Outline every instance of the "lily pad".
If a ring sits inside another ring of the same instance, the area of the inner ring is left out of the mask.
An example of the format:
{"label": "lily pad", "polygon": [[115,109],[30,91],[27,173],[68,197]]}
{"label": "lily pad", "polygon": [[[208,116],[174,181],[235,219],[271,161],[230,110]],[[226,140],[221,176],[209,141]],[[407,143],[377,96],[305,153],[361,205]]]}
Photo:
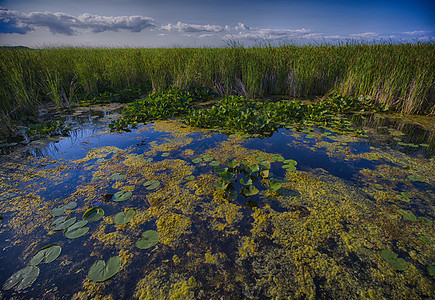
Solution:
{"label": "lily pad", "polygon": [[402,193],[400,195],[396,195],[396,198],[402,201],[406,202],[410,202],[410,197],[411,197],[408,193],[404,192],[400,192]]}
{"label": "lily pad", "polygon": [[231,159],[227,164],[228,167],[231,168],[235,168],[239,163],[237,160],[233,159]]}
{"label": "lily pad", "polygon": [[292,165],[296,166],[297,164],[297,162],[295,160],[291,159],[286,159],[288,160],[284,160],[283,163],[285,164]]}
{"label": "lily pad", "polygon": [[132,193],[131,191],[120,191],[116,193],[115,193],[113,197],[113,201],[116,202],[122,202],[126,200],[130,197],[131,197]]}
{"label": "lily pad", "polygon": [[264,178],[268,178],[270,174],[270,171],[268,170],[264,170],[260,171],[259,175]]}
{"label": "lily pad", "polygon": [[191,181],[192,179],[193,181],[195,177],[192,175],[188,175],[190,176],[186,176],[185,179]]}
{"label": "lily pad", "polygon": [[121,260],[119,256],[115,256],[108,259],[107,263],[103,260],[99,260],[94,263],[91,267],[88,273],[88,276],[92,281],[97,282],[102,282],[112,277],[119,271],[122,264]]}
{"label": "lily pad", "polygon": [[102,208],[98,207],[94,207],[89,209],[83,214],[82,218],[83,220],[87,220],[89,222],[97,221],[101,219],[104,215],[104,211]]}
{"label": "lily pad", "polygon": [[419,236],[418,238],[423,242],[429,244],[431,243],[431,239],[425,236]]}
{"label": "lily pad", "polygon": [[64,235],[69,239],[74,239],[80,237],[84,235],[89,231],[89,227],[83,227],[88,224],[88,221],[87,220],[83,220],[74,224],[67,229],[65,230]]}
{"label": "lily pad", "polygon": [[380,252],[380,256],[395,269],[401,271],[403,271],[407,269],[406,261],[402,258],[398,258],[398,254],[390,250],[386,249],[387,250],[383,250]]}
{"label": "lily pad", "polygon": [[159,187],[160,186],[160,182],[157,180],[151,180],[146,182],[142,185],[145,186],[147,190],[153,190]]}
{"label": "lily pad", "polygon": [[32,266],[36,266],[42,262],[43,260],[44,262],[45,263],[49,263],[53,261],[60,255],[61,251],[61,247],[57,245],[47,245],[39,250],[31,259],[29,264]]}
{"label": "lily pad", "polygon": [[424,178],[421,177],[417,175],[408,175],[407,177],[410,181],[423,182],[425,181]]}
{"label": "lily pad", "polygon": [[63,216],[53,221],[50,227],[51,230],[56,231],[64,230],[71,226],[71,225],[75,223],[76,219],[76,217],[73,217],[67,218],[67,216]]}
{"label": "lily pad", "polygon": [[210,155],[205,155],[201,158],[206,162],[208,162],[213,160],[213,157]]}
{"label": "lily pad", "polygon": [[227,188],[229,184],[229,182],[227,182],[221,179],[221,180],[218,181],[213,184],[214,187],[220,190],[224,190],[224,192]]}
{"label": "lily pad", "polygon": [[243,185],[247,185],[245,186],[252,185],[253,181],[252,183],[252,179],[249,179],[245,181],[245,180],[246,179],[242,178],[238,181]]}
{"label": "lily pad", "polygon": [[215,167],[220,165],[221,164],[217,161],[216,160],[212,161],[208,164],[211,166]]}
{"label": "lily pad", "polygon": [[242,188],[241,193],[245,196],[251,196],[255,195],[259,193],[259,191],[255,186],[251,185],[248,187],[246,187]]}
{"label": "lily pad", "polygon": [[400,209],[397,212],[402,215],[404,219],[411,221],[417,221],[417,217],[411,212]]}
{"label": "lily pad", "polygon": [[270,158],[273,160],[277,162],[282,162],[284,161],[284,157],[283,157],[280,155],[274,155]]}
{"label": "lily pad", "polygon": [[110,176],[111,178],[111,179],[115,180],[119,180],[127,178],[126,177],[126,175],[122,175],[119,173],[114,173]]}
{"label": "lily pad", "polygon": [[203,161],[202,158],[196,158],[191,161],[196,164],[203,162],[201,161]]}
{"label": "lily pad", "polygon": [[234,179],[234,174],[229,172],[222,172],[221,171],[220,176],[224,181],[230,181]]}
{"label": "lily pad", "polygon": [[55,216],[60,216],[66,212],[66,210],[70,210],[74,209],[77,205],[77,203],[75,202],[71,202],[67,204],[66,204],[59,208],[54,208],[52,211],[52,215]]}
{"label": "lily pad", "polygon": [[30,286],[31,286],[38,276],[40,271],[38,267],[34,266],[28,266],[13,274],[4,284],[3,287],[4,290],[8,290],[13,288],[14,286],[16,291],[18,291],[26,288]]}
{"label": "lily pad", "polygon": [[295,171],[296,169],[295,165],[291,164],[285,164],[281,167],[287,170],[288,171]]}
{"label": "lily pad", "polygon": [[247,168],[246,167],[246,171],[250,174],[254,173],[259,171],[259,166],[258,164],[254,164],[252,165]]}
{"label": "lily pad", "polygon": [[272,179],[270,180],[266,183],[266,187],[270,190],[274,192],[278,191],[282,186],[282,184]]}
{"label": "lily pad", "polygon": [[114,222],[116,225],[120,225],[125,224],[131,221],[134,217],[136,213],[134,210],[135,209],[129,209],[125,212],[121,212],[116,214],[113,218]]}
{"label": "lily pad", "polygon": [[146,249],[152,247],[158,243],[159,239],[159,235],[157,231],[153,230],[147,230],[149,231],[145,231],[142,235],[142,238],[140,239],[136,242],[136,246],[141,249]]}
{"label": "lily pad", "polygon": [[268,161],[263,161],[259,164],[266,169],[270,169],[271,167],[271,163]]}
{"label": "lily pad", "polygon": [[161,154],[162,157],[166,157],[170,155],[170,153],[169,152],[165,152]]}
{"label": "lily pad", "polygon": [[435,278],[435,264],[431,264],[433,265],[429,265],[427,268],[429,274],[434,280]]}

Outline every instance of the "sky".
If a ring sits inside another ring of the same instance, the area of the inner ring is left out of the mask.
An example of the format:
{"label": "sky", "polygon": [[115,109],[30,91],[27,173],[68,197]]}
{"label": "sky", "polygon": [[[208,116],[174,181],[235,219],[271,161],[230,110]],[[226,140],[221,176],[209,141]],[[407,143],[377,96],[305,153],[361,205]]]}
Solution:
{"label": "sky", "polygon": [[263,0],[135,0],[0,0],[0,46],[15,46],[20,45],[34,48],[57,47],[144,47],[148,48],[163,47],[224,47],[235,43],[247,46],[295,44],[331,44],[348,41],[371,42],[435,42],[435,1],[417,0],[410,1],[370,0],[363,1],[335,0],[322,1],[318,0]]}

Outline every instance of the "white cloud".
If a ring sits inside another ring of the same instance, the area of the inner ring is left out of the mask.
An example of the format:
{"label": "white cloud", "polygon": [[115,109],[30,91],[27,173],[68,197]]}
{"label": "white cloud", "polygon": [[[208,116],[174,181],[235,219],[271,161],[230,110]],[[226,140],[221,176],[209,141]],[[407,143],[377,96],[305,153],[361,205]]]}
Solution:
{"label": "white cloud", "polygon": [[24,34],[30,31],[34,31],[38,27],[46,28],[54,34],[73,35],[77,33],[77,29],[85,29],[97,33],[97,32],[112,31],[127,30],[131,32],[139,32],[144,29],[156,27],[152,18],[140,16],[124,16],[110,17],[87,14],[82,14],[77,17],[67,14],[58,12],[54,13],[50,12],[39,12],[23,13],[16,11],[12,11],[4,9],[0,9],[0,27],[4,33],[17,33]]}
{"label": "white cloud", "polygon": [[313,38],[314,36],[319,37],[320,34],[311,32],[312,31],[307,29],[303,28],[301,29],[297,29],[293,30],[287,29],[282,30],[280,29],[254,29],[242,32],[236,35],[226,35],[225,38],[229,38],[233,39],[235,38],[239,39],[256,40],[272,40],[270,41],[278,40],[287,41],[295,39]]}
{"label": "white cloud", "polygon": [[176,25],[170,23],[170,24],[163,26],[160,27],[160,29],[168,31],[188,32],[192,33],[205,32],[212,32],[216,33],[225,31],[229,31],[231,28],[228,26],[208,25],[187,24],[187,23],[178,22]]}

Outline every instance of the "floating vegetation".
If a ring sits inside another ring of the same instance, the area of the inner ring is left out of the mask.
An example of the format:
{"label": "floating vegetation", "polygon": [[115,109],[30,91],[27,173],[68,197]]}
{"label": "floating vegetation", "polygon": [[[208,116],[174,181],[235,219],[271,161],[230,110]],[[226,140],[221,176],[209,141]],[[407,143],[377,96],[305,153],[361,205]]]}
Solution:
{"label": "floating vegetation", "polygon": [[71,225],[75,223],[76,219],[76,217],[72,217],[62,216],[52,222],[50,226],[50,229],[54,231],[59,231],[64,230],[71,226]]}
{"label": "floating vegetation", "polygon": [[95,282],[102,282],[107,280],[114,276],[120,269],[122,264],[121,258],[118,256],[113,256],[115,257],[110,257],[107,262],[107,263],[103,260],[99,260],[94,263],[91,267],[88,273],[88,278]]}
{"label": "floating vegetation", "polygon": [[380,256],[395,269],[401,271],[403,271],[407,269],[407,265],[405,260],[403,258],[399,258],[397,253],[396,253],[393,251],[386,249],[387,250],[383,250],[380,252]]}
{"label": "floating vegetation", "polygon": [[152,190],[157,189],[160,185],[160,181],[156,180],[151,180],[146,182],[142,185],[145,186],[147,190]]}
{"label": "floating vegetation", "polygon": [[37,135],[42,136],[52,136],[57,135],[66,136],[68,135],[71,128],[64,125],[65,124],[61,121],[48,121],[48,122],[37,124],[32,124],[28,125],[28,129],[26,132],[27,135],[33,136]]}
{"label": "floating vegetation", "polygon": [[140,248],[141,249],[147,249],[152,247],[156,245],[159,241],[159,235],[157,231],[153,230],[147,230],[142,234],[142,238],[139,239],[136,243],[136,247]]}
{"label": "floating vegetation", "polygon": [[196,158],[191,161],[196,164],[203,162],[202,161],[204,160],[201,158]]}
{"label": "floating vegetation", "polygon": [[117,180],[121,180],[126,178],[126,175],[122,175],[122,174],[115,172],[117,173],[113,173],[110,177],[112,178],[110,179]]}
{"label": "floating vegetation", "polygon": [[83,227],[85,226],[89,223],[88,222],[87,220],[81,220],[83,221],[78,221],[78,222],[72,225],[65,230],[64,235],[69,239],[74,239],[80,237],[84,235],[89,231],[89,227]]}
{"label": "floating vegetation", "polygon": [[53,209],[52,211],[52,215],[56,217],[56,216],[60,216],[64,214],[67,210],[71,210],[75,208],[77,205],[77,203],[75,202],[71,202],[67,204],[62,206],[63,207]]}
{"label": "floating vegetation", "polygon": [[132,196],[132,192],[130,191],[119,191],[114,194],[112,199],[113,199],[114,202],[122,202],[126,200]]}
{"label": "floating vegetation", "polygon": [[425,179],[420,176],[416,175],[408,175],[407,178],[411,181],[421,182],[425,182]]}
{"label": "floating vegetation", "polygon": [[104,215],[104,211],[102,208],[98,207],[94,207],[89,209],[83,214],[82,218],[83,220],[87,220],[88,222],[92,222],[100,220]]}
{"label": "floating vegetation", "polygon": [[402,215],[404,219],[411,221],[417,221],[417,218],[412,212],[400,209],[396,211],[398,212],[398,213]]}
{"label": "floating vegetation", "polygon": [[4,284],[3,287],[4,290],[8,290],[13,288],[17,291],[19,291],[28,287],[32,285],[37,278],[39,274],[40,271],[38,267],[34,266],[28,266],[13,274]]}
{"label": "floating vegetation", "polygon": [[32,266],[36,266],[42,262],[46,263],[47,264],[53,261],[60,255],[61,251],[61,247],[57,245],[47,245],[40,249],[32,258],[29,263]]}
{"label": "floating vegetation", "polygon": [[129,209],[124,212],[120,212],[116,214],[113,218],[114,222],[116,225],[120,225],[125,224],[129,222],[133,219],[136,214],[135,210],[133,209]]}

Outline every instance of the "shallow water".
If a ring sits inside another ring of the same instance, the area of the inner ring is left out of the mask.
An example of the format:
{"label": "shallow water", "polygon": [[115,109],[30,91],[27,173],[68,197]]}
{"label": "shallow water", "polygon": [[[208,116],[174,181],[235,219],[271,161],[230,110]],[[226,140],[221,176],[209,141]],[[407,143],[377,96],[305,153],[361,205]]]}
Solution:
{"label": "shallow water", "polygon": [[[111,112],[101,113],[84,110],[67,118],[75,128],[69,137],[55,140],[35,141],[25,147],[15,146],[9,155],[0,156],[0,206],[3,219],[0,224],[0,284],[5,283],[11,275],[28,265],[36,252],[44,246],[54,244],[61,246],[61,254],[52,262],[38,265],[40,272],[33,284],[23,290],[3,289],[3,298],[36,299],[130,299],[134,297],[144,299],[352,299],[357,298],[426,299],[435,297],[433,266],[435,262],[434,235],[435,170],[433,133],[413,125],[405,126],[385,120],[365,123],[357,118],[353,121],[367,131],[364,137],[338,134],[317,128],[306,128],[303,133],[290,126],[266,138],[227,135],[189,127],[175,120],[150,123],[128,133],[109,133],[106,123],[113,117]],[[63,213],[81,220],[86,209],[98,206],[104,210],[104,217],[88,224],[89,231],[81,237],[69,239],[60,231],[50,231],[50,224],[59,217],[53,216],[53,209],[75,201],[78,206]],[[247,166],[270,161],[270,175],[261,177],[259,171],[250,176],[236,168],[227,171],[237,174],[233,197],[213,186],[221,177],[212,164],[226,165],[232,158]],[[111,278],[101,283],[92,282],[87,275],[94,262],[107,259],[118,255],[122,262],[121,269]],[[159,244],[147,249],[139,249],[135,244],[148,229],[159,232]],[[125,225],[114,225],[113,216],[129,208],[135,209],[135,217]],[[104,195],[131,190],[132,196],[122,202],[105,201]],[[258,193],[248,197],[239,179],[252,179]],[[296,170],[288,170],[273,155],[297,161]],[[283,186],[276,193],[266,189],[271,177]],[[161,186],[150,190],[143,183],[157,179]],[[385,259],[385,250],[395,251],[397,259]],[[398,267],[400,257],[406,262]]]}

